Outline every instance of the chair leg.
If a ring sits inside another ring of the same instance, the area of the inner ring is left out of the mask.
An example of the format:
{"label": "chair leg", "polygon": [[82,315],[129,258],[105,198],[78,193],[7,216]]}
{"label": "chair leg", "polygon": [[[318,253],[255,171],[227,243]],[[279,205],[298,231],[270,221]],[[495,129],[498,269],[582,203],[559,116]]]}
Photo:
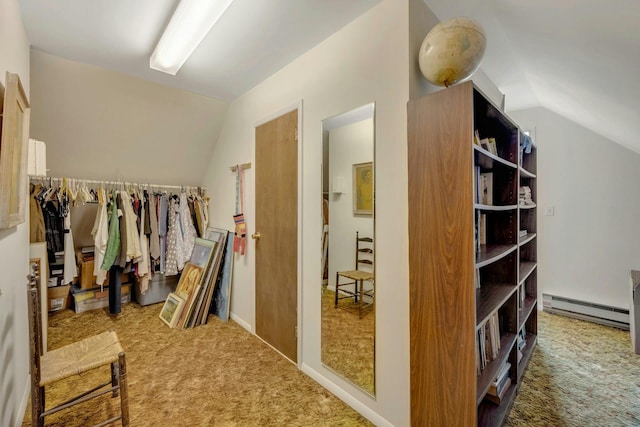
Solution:
{"label": "chair leg", "polygon": [[125,353],[121,352],[118,357],[118,380],[120,387],[121,410],[122,420],[122,426],[125,427],[129,425],[128,395],[127,378],[125,355]]}
{"label": "chair leg", "polygon": [[363,279],[362,279],[358,282],[360,282],[360,301],[358,305],[359,319],[363,318],[362,317],[362,312],[363,296]]}
{"label": "chair leg", "polygon": [[[119,382],[119,369],[118,365],[115,361],[114,363],[111,363],[111,382],[113,387],[114,387],[118,386]],[[115,389],[112,394],[112,397],[115,398],[119,396],[119,389]]]}
{"label": "chair leg", "polygon": [[31,402],[32,405],[31,410],[31,423],[32,427],[44,427],[44,417],[41,415],[44,411],[45,402],[44,397],[44,387],[32,385],[31,390],[32,399]]}
{"label": "chair leg", "polygon": [[335,296],[334,308],[337,308],[338,306],[338,293],[339,285],[338,287],[339,279],[339,275],[340,274],[336,273],[336,277]]}

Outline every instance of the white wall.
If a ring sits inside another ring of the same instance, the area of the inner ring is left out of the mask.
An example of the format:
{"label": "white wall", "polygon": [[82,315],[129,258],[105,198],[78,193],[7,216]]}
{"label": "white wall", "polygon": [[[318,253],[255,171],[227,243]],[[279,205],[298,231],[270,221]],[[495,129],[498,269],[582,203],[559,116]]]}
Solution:
{"label": "white wall", "polygon": [[[373,230],[373,216],[353,215],[353,190],[352,169],[354,164],[373,161],[374,139],[374,119],[368,119],[356,123],[336,128],[329,131],[329,250],[329,280],[328,287],[335,290],[335,283],[336,271],[351,270],[355,268],[355,241],[356,231],[362,237],[374,237]],[[336,194],[331,191],[334,177],[341,177],[344,183],[344,193]]]}
{"label": "white wall", "polygon": [[31,76],[33,92],[31,129],[33,137],[46,142],[48,175],[162,184],[185,185],[199,184],[205,172],[227,108],[227,103],[108,70],[56,57],[37,50],[31,50]]}
{"label": "white wall", "polygon": [[[0,282],[0,426],[16,426],[21,423],[26,406],[28,393],[29,355],[28,345],[29,339],[26,296],[29,253],[28,236],[28,218],[25,223],[9,229],[0,230],[0,271],[2,275]],[[0,0],[0,80],[4,86],[6,71],[18,73],[28,97],[30,93],[29,68],[29,44],[22,20],[17,0]]]}
{"label": "white wall", "polygon": [[[406,115],[406,103],[409,98],[407,33],[409,12],[407,0],[386,0],[230,104],[226,119],[204,180],[212,197],[211,212],[212,225],[233,229],[234,197],[234,177],[228,166],[254,159],[254,125],[303,99],[300,179],[302,187],[302,284],[302,351],[299,355],[303,370],[378,424],[402,426],[409,425],[409,374],[408,261]],[[320,315],[321,199],[322,120],[370,102],[376,102],[376,246],[377,252],[376,319],[376,399],[372,398],[322,366],[320,359]],[[247,256],[235,260],[234,281],[231,301],[233,317],[251,329],[254,324],[254,246],[250,239]],[[246,175],[245,209],[249,235],[254,231],[254,174],[250,169]]]}
{"label": "white wall", "polygon": [[[640,154],[630,151],[542,107],[508,113],[524,128],[533,130],[538,147],[537,155],[538,233],[538,297],[541,302],[541,292],[619,307],[629,307],[628,280],[629,269],[640,269],[640,193],[637,188],[640,181]],[[554,207],[555,216],[544,216],[547,207]]]}

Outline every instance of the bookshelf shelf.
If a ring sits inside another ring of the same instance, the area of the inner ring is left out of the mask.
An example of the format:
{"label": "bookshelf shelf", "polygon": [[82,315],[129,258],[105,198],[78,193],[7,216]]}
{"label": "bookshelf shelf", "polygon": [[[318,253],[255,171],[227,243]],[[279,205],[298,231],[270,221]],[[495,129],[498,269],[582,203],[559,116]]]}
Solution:
{"label": "bookshelf shelf", "polygon": [[515,210],[519,207],[516,205],[502,205],[500,206],[494,205],[474,204],[474,208],[481,211],[510,211]]}
{"label": "bookshelf shelf", "polygon": [[503,424],[507,417],[515,399],[517,389],[516,385],[512,384],[507,391],[503,399],[507,403],[499,405],[493,403],[485,400],[481,402],[478,408],[478,425],[492,425],[499,426]]}
{"label": "bookshelf shelf", "polygon": [[522,284],[529,276],[537,266],[537,262],[527,261],[522,261],[520,262],[519,273],[519,279],[518,284]]}
{"label": "bookshelf shelf", "polygon": [[524,302],[523,308],[519,312],[519,318],[518,331],[524,326],[526,321],[529,317],[536,306],[536,299],[527,297]]}
{"label": "bookshelf shelf", "polygon": [[497,358],[492,361],[486,366],[481,375],[478,376],[476,398],[476,404],[479,404],[483,399],[491,384],[495,379],[499,370],[506,361],[512,350],[516,341],[516,334],[511,333],[507,333],[500,337],[500,351]]}
{"label": "bookshelf shelf", "polygon": [[518,169],[518,166],[514,163],[511,162],[491,153],[488,151],[474,144],[474,150],[478,153],[476,162],[478,166],[486,170],[490,170],[494,168],[494,166],[505,166],[509,168]]}
{"label": "bookshelf shelf", "polygon": [[476,328],[477,330],[490,316],[497,308],[503,305],[506,301],[516,290],[516,286],[508,284],[483,284],[480,289],[476,290]]}
{"label": "bookshelf shelf", "polygon": [[518,245],[512,244],[496,244],[492,245],[481,245],[481,249],[479,253],[476,254],[476,268],[480,268],[495,262],[508,255],[516,249]]}
{"label": "bookshelf shelf", "polygon": [[[525,325],[526,332],[532,334],[534,345],[537,328],[536,208],[519,206],[520,186],[530,187],[532,200],[536,200],[536,179],[535,148],[520,159],[520,143],[523,132],[471,82],[465,82],[408,102],[408,207],[411,230],[409,234],[411,425],[500,426],[507,417],[520,385],[517,342],[518,326]],[[484,396],[506,361],[510,362],[509,375],[511,384],[499,404],[487,401]],[[469,136],[477,133],[478,140],[493,138],[492,153],[474,143]],[[497,333],[501,344],[496,358],[491,360],[496,353]],[[518,238],[520,230],[528,230],[523,239]],[[522,193],[528,198],[529,190],[522,188]],[[486,363],[480,375],[477,371]]]}
{"label": "bookshelf shelf", "polygon": [[519,245],[522,246],[530,242],[536,237],[536,233],[527,233],[527,235],[519,239]]}
{"label": "bookshelf shelf", "polygon": [[535,173],[530,172],[522,167],[519,167],[520,175],[521,178],[524,178],[533,179],[537,177]]}

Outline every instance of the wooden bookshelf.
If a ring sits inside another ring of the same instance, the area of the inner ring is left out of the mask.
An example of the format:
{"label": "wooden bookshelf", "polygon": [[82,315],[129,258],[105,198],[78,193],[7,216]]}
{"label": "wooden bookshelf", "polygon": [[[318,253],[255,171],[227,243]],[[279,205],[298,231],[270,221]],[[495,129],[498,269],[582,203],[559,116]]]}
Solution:
{"label": "wooden bookshelf", "polygon": [[[519,186],[529,185],[535,202],[535,155],[521,159],[519,147],[522,131],[469,81],[408,102],[408,154],[410,299],[411,425],[432,425],[499,426],[506,420],[535,343],[537,331],[536,205],[522,206],[519,202]],[[485,396],[506,361],[510,363],[508,374],[511,384],[499,404],[488,401]],[[488,334],[493,336],[493,350],[476,369],[476,353],[486,350],[477,340]],[[498,153],[491,153],[473,142],[476,129],[481,138],[495,138]],[[523,325],[528,335],[522,358],[518,363],[518,332]],[[519,238],[520,227],[528,227],[525,237]],[[479,203],[488,193],[491,197],[489,203]],[[495,330],[499,330],[500,350],[497,346]],[[490,318],[497,327],[488,326]],[[491,185],[483,186],[490,179]]]}

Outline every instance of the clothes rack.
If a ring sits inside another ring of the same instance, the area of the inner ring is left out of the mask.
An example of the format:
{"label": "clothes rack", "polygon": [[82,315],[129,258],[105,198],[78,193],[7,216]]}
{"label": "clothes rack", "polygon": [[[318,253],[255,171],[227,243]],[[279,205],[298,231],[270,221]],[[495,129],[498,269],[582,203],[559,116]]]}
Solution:
{"label": "clothes rack", "polygon": [[124,188],[132,187],[141,188],[146,188],[162,190],[177,190],[190,192],[196,190],[198,194],[203,195],[206,193],[206,187],[201,186],[181,185],[151,184],[153,183],[139,183],[123,181],[118,181],[98,180],[67,177],[52,177],[36,175],[29,175],[30,182],[46,182],[58,185],[62,184],[65,179],[69,182],[74,182],[77,184],[95,184],[113,187]]}

